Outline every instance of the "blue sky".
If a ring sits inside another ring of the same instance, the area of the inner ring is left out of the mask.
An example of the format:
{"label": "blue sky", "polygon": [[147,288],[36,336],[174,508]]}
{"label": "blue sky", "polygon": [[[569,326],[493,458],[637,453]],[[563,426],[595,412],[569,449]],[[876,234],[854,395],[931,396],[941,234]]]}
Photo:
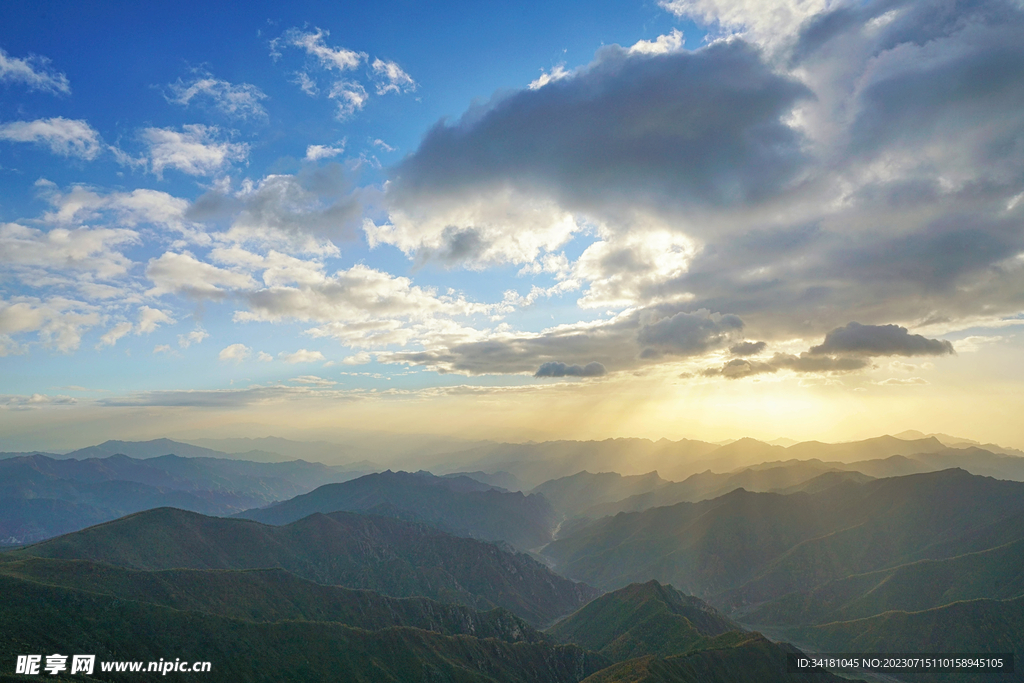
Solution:
{"label": "blue sky", "polygon": [[[666,0],[580,4],[252,3],[231,5],[9,2],[0,11],[0,307],[1,429],[22,444],[88,420],[119,437],[138,410],[150,416],[144,436],[191,429],[218,436],[234,429],[181,416],[223,410],[227,426],[244,414],[281,431],[300,413],[320,416],[307,426],[325,430],[340,406],[361,405],[351,419],[459,432],[458,420],[438,427],[439,415],[481,411],[472,421],[506,436],[712,435],[738,429],[761,435],[855,436],[859,430],[923,428],[962,414],[962,430],[991,431],[1017,443],[1020,436],[977,401],[1001,405],[1020,387],[1021,348],[1024,161],[1020,86],[1024,57],[1013,36],[1024,15],[1013,3],[785,2]],[[729,417],[710,410],[721,402],[747,406]],[[795,402],[815,420],[777,415]]]}

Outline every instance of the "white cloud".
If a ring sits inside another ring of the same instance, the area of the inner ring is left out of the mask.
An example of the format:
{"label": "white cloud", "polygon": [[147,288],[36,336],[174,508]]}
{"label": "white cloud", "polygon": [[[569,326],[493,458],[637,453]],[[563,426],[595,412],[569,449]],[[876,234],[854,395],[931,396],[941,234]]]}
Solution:
{"label": "white cloud", "polygon": [[287,363],[292,364],[318,362],[326,359],[320,351],[311,351],[304,348],[292,353],[282,352],[278,354],[278,358]]}
{"label": "white cloud", "polygon": [[833,0],[660,0],[659,5],[678,17],[693,19],[707,26],[717,27],[722,31],[740,33],[752,40],[769,43],[791,37],[803,21],[826,10],[830,5],[834,4]]}
{"label": "white cloud", "polygon": [[44,301],[34,298],[20,297],[12,301],[0,301],[0,335],[35,333],[40,344],[67,353],[75,350],[79,347],[83,332],[100,324],[102,317],[97,308],[86,303],[60,297],[52,297]]}
{"label": "white cloud", "polygon": [[5,357],[11,355],[22,355],[27,352],[27,349],[13,340],[9,335],[4,334],[0,334],[0,357]]}
{"label": "white cloud", "polygon": [[147,306],[141,306],[138,311],[138,324],[136,334],[151,334],[161,324],[172,324],[176,321],[165,311]]}
{"label": "white cloud", "polygon": [[159,257],[150,260],[146,270],[146,275],[155,286],[147,293],[151,296],[158,296],[168,293],[175,293],[197,298],[221,299],[232,290],[252,289],[256,284],[248,274],[220,268],[199,260],[189,252],[180,253],[166,252]]}
{"label": "white cloud", "polygon": [[28,410],[46,405],[71,405],[77,403],[76,398],[65,396],[50,396],[37,393],[29,396],[0,395],[0,409],[23,410]]}
{"label": "white cloud", "polygon": [[343,120],[360,110],[366,103],[368,96],[364,86],[354,81],[348,80],[334,82],[329,93],[328,97],[337,101],[337,119]]}
{"label": "white cloud", "polygon": [[529,89],[534,90],[541,88],[550,83],[561,80],[572,75],[572,72],[565,69],[564,64],[560,64],[555,66],[550,72],[544,72],[536,79],[529,84]]}
{"label": "white cloud", "polygon": [[303,375],[305,376],[296,377],[288,381],[294,383],[309,386],[324,387],[328,387],[336,385],[337,381],[330,380],[312,375]]}
{"label": "white cloud", "polygon": [[344,358],[340,362],[345,365],[359,365],[366,364],[372,361],[372,356],[368,353],[364,351]]}
{"label": "white cloud", "polygon": [[260,351],[257,356],[257,360],[261,362],[270,362],[274,359],[272,355],[262,351]]}
{"label": "white cloud", "polygon": [[103,194],[93,188],[76,184],[62,193],[52,182],[41,179],[35,183],[39,194],[51,205],[52,209],[43,215],[43,220],[61,225],[106,222],[133,228],[146,224],[179,232],[191,241],[199,243],[208,243],[210,238],[200,227],[185,217],[190,205],[188,201],[163,192],[142,188],[126,192],[114,192]]}
{"label": "white cloud", "polygon": [[583,252],[573,267],[572,278],[579,282],[585,282],[589,284],[578,304],[585,308],[621,308],[687,298],[675,292],[662,293],[661,286],[685,273],[697,250],[697,246],[692,239],[661,225],[655,220],[653,225],[633,224],[630,229],[607,235],[606,239],[594,242]]}
{"label": "white cloud", "polygon": [[345,148],[343,144],[337,147],[326,145],[309,145],[306,150],[305,159],[309,161],[317,161],[322,159],[334,157],[343,153]]}
{"label": "white cloud", "polygon": [[162,177],[163,171],[167,168],[173,168],[190,175],[209,175],[218,171],[231,162],[244,160],[248,154],[248,144],[219,141],[220,129],[214,126],[207,126],[200,124],[190,124],[182,127],[181,132],[168,128],[145,128],[142,133],[143,140],[147,143],[151,169],[158,177]]}
{"label": "white cloud", "polygon": [[169,86],[172,96],[167,98],[169,102],[187,106],[194,100],[207,103],[228,116],[241,119],[267,118],[267,113],[260,101],[268,96],[255,86],[247,83],[235,84],[214,78],[210,73],[198,72],[192,80],[185,82],[180,78]]}
{"label": "white cloud", "polygon": [[106,346],[114,346],[118,340],[126,335],[132,330],[133,326],[131,322],[121,322],[116,325],[101,337],[100,341],[96,346],[97,350]]}
{"label": "white cloud", "polygon": [[930,383],[921,377],[913,377],[911,378],[888,378],[875,383],[880,386],[916,386],[927,385]]}
{"label": "white cloud", "polygon": [[397,148],[390,145],[381,139],[374,139],[372,142],[373,145],[378,147],[384,151],[389,153],[396,151]]}
{"label": "white cloud", "polygon": [[13,57],[0,47],[0,82],[26,84],[30,89],[47,91],[57,94],[70,94],[71,90],[66,75],[51,69],[48,58],[32,55],[25,59]]}
{"label": "white cloud", "polygon": [[383,95],[389,92],[397,93],[414,91],[418,86],[415,82],[396,62],[382,60],[378,58],[372,62],[372,70],[377,81],[376,91],[378,95]]}
{"label": "white cloud", "polygon": [[228,346],[221,350],[218,356],[219,360],[224,361],[229,361],[240,362],[248,358],[251,353],[251,349],[243,344],[237,343]]}
{"label": "white cloud", "polygon": [[358,264],[347,270],[340,271],[318,283],[310,283],[300,287],[274,286],[245,294],[250,311],[236,313],[236,319],[243,321],[279,321],[287,319],[323,322],[351,322],[390,318],[427,318],[437,314],[448,316],[488,312],[490,307],[465,301],[462,297],[436,295],[433,291],[413,285],[410,280]]}
{"label": "white cloud", "polygon": [[371,248],[381,244],[392,244],[413,258],[479,267],[503,263],[524,264],[534,262],[543,252],[556,250],[584,228],[583,221],[554,201],[534,196],[505,187],[483,189],[469,196],[427,198],[393,210],[389,213],[390,223],[378,225],[367,219],[364,223],[364,231]]}
{"label": "white cloud", "polygon": [[662,35],[653,41],[641,40],[637,42],[628,49],[629,54],[640,54],[647,55],[664,54],[678,51],[682,49],[684,42],[684,38],[682,32],[677,29],[673,29],[671,33]]}
{"label": "white cloud", "polygon": [[324,38],[330,35],[330,31],[317,28],[311,32],[303,32],[297,29],[290,29],[284,36],[291,45],[305,50],[307,54],[314,58],[323,68],[342,71],[354,69],[366,58],[366,54],[343,48],[332,48],[326,45]]}
{"label": "white cloud", "polygon": [[171,354],[173,349],[168,345],[156,345],[153,350],[153,354],[157,354],[162,353]]}
{"label": "white cloud", "polygon": [[992,335],[988,336],[980,335],[972,335],[958,341],[953,342],[955,350],[959,353],[973,353],[979,351],[983,346],[1003,341],[1006,337],[999,335]]}
{"label": "white cloud", "polygon": [[197,327],[187,334],[178,335],[178,346],[183,349],[188,348],[193,344],[198,344],[210,336],[202,327],[197,326]]}
{"label": "white cloud", "polygon": [[295,79],[293,82],[298,85],[303,92],[312,97],[314,97],[320,92],[315,80],[311,78],[309,74],[305,72],[297,72],[295,75]]}
{"label": "white cloud", "polygon": [[110,279],[124,275],[133,263],[116,249],[121,246],[139,243],[139,236],[135,231],[124,229],[102,228],[54,228],[46,232],[14,223],[0,224],[0,262],[18,273],[24,273],[24,268],[43,269],[57,273],[75,272],[88,274],[101,279]]}
{"label": "white cloud", "polygon": [[54,118],[12,122],[0,125],[0,140],[41,144],[46,146],[55,154],[78,157],[88,160],[95,159],[102,150],[99,133],[83,120],[73,120],[59,117]]}

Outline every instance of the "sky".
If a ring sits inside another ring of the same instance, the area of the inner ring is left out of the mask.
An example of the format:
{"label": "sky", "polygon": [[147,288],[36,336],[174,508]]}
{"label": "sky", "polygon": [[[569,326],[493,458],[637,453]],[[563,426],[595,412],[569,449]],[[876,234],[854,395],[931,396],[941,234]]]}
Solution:
{"label": "sky", "polygon": [[281,436],[340,439],[351,429],[503,440],[621,437],[853,439],[916,428],[1024,448],[1024,45],[1024,6],[1013,1],[642,0],[577,3],[147,3],[69,2],[5,2],[0,10],[0,450],[70,449],[109,438]]}

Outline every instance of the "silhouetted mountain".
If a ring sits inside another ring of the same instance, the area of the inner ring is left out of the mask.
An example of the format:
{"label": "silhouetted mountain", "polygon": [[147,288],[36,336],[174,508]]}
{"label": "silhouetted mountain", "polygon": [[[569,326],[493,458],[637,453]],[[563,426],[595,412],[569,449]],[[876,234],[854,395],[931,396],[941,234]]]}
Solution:
{"label": "silhouetted mountain", "polygon": [[584,679],[584,683],[843,683],[851,680],[823,672],[787,673],[786,653],[800,651],[791,646],[772,642],[760,634],[736,631],[717,637],[688,653],[665,658],[650,656],[625,661],[611,666]]}
{"label": "silhouetted mountain", "polygon": [[[1024,458],[1008,455],[995,454],[978,448],[947,448],[939,444],[938,449],[909,456],[897,454],[883,458],[845,462],[837,460],[824,461],[818,458],[763,462],[735,472],[717,473],[710,470],[691,476],[681,482],[672,482],[649,493],[632,496],[617,502],[594,506],[581,511],[581,515],[593,518],[685,502],[692,502],[717,497],[739,488],[757,492],[776,492],[791,493],[802,490],[804,483],[828,472],[847,472],[846,477],[835,474],[815,482],[810,490],[819,490],[845,480],[862,481],[872,478],[885,478],[960,468],[973,474],[1024,482]],[[816,449],[829,453],[832,446],[839,446],[840,456],[858,452],[885,452],[900,448],[907,450],[899,439],[886,437],[852,444],[812,444]],[[924,439],[923,447],[936,448],[936,439]],[[740,440],[727,447],[732,447],[752,440]],[[755,445],[754,452],[765,453],[763,448]]]}
{"label": "silhouetted mountain", "polygon": [[757,624],[815,624],[864,618],[890,611],[922,611],[956,602],[983,598],[1006,599],[1024,596],[1024,539],[986,550],[940,560],[923,560],[883,570],[850,576],[828,582],[811,590],[791,593],[761,606],[744,616],[744,620]]}
{"label": "silhouetted mountain", "polygon": [[[779,463],[795,460],[816,460],[847,465],[899,456],[910,457],[950,450],[942,441],[930,436],[917,439],[900,439],[889,435],[860,441],[832,444],[814,441],[797,443],[786,446],[745,438],[718,444],[688,440],[611,439],[603,441],[560,441],[518,444],[493,444],[451,454],[446,462],[430,469],[440,472],[480,470],[485,472],[504,471],[514,474],[528,487],[535,487],[546,481],[569,476],[581,471],[598,472],[617,472],[624,475],[637,475],[655,470],[665,479],[679,481],[700,472],[730,473],[769,462]],[[1019,468],[1024,461],[1015,450],[996,447],[990,452],[1005,451],[1013,460],[997,461],[998,470],[979,468],[995,466],[970,456],[958,461],[936,462],[905,471],[873,472],[858,470],[875,477],[893,476],[958,466],[977,474],[1009,478],[1009,471],[1018,472],[1011,477],[1024,481],[1024,474]],[[978,468],[971,466],[977,460]]]}
{"label": "silhouetted mountain", "polygon": [[654,470],[671,479],[691,474],[694,470],[688,464],[720,448],[714,444],[686,439],[678,441],[627,438],[598,441],[556,441],[537,443],[488,445],[451,454],[447,461],[450,465],[435,470],[441,472],[470,470],[493,471],[506,471],[516,476],[529,490],[549,480],[569,476],[581,471],[618,472],[629,475],[640,474]]}
{"label": "silhouetted mountain", "polygon": [[352,511],[374,511],[390,515],[397,511],[411,513],[416,520],[425,522],[450,533],[493,541],[505,541],[523,550],[540,546],[548,542],[556,522],[554,510],[542,496],[500,491],[468,477],[438,477],[426,472],[411,473],[386,471],[342,483],[322,486],[307,494],[261,509],[248,510],[237,516],[272,524],[284,524],[303,518],[315,512]]}
{"label": "silhouetted mountain", "polygon": [[[346,465],[360,461],[382,462],[394,467],[407,464],[419,468],[436,464],[436,458],[443,458],[450,454],[476,448],[494,446],[493,442],[467,439],[441,435],[396,433],[392,430],[355,430],[347,429],[338,436],[338,442],[314,441],[298,441],[277,437],[247,438],[211,438],[189,439],[189,443],[231,453],[241,453],[254,449],[263,449],[284,454],[291,458],[316,460],[331,465]],[[375,465],[376,470],[384,469]],[[365,468],[362,464],[357,469]]]}
{"label": "silhouetted mountain", "polygon": [[641,475],[624,476],[614,472],[594,473],[583,471],[570,476],[548,481],[534,488],[531,492],[543,495],[559,513],[568,517],[578,516],[582,511],[596,505],[618,501],[628,497],[646,493],[671,484],[653,472]]}
{"label": "silhouetted mountain", "polygon": [[634,584],[599,597],[547,630],[547,634],[560,642],[577,644],[584,648],[598,652],[616,661],[651,655],[668,656],[687,652],[714,637],[740,628],[737,624],[726,618],[700,599],[683,594],[671,587],[652,580],[643,584]]}
{"label": "silhouetted mountain", "polygon": [[786,449],[787,457],[802,459],[816,458],[844,462],[884,458],[894,455],[902,455],[907,456],[943,450],[947,447],[934,437],[906,440],[887,435],[859,441],[840,443],[825,443],[814,441],[798,443]]}
{"label": "silhouetted mountain", "polygon": [[284,526],[270,526],[247,520],[210,517],[174,509],[165,508],[143,512],[54,539],[9,554],[12,558],[41,557],[89,560],[137,570],[190,569],[256,569],[283,568],[300,577],[323,584],[373,590],[394,597],[420,596],[486,610],[501,606],[533,624],[543,625],[582,606],[599,593],[591,587],[564,579],[526,555],[507,552],[492,544],[447,534],[427,526],[394,519],[348,513],[316,514]]}
{"label": "silhouetted mountain", "polygon": [[820,461],[790,461],[774,467],[749,468],[733,473],[717,473],[709,471],[693,475],[681,482],[669,482],[653,490],[616,501],[592,506],[582,510],[580,514],[593,519],[624,512],[632,512],[684,502],[694,502],[718,497],[739,488],[757,492],[764,492],[797,486],[828,472],[834,471],[834,466]]}
{"label": "silhouetted mountain", "polygon": [[1017,449],[1001,446],[991,443],[984,443],[974,440],[950,435],[942,433],[937,433],[925,434],[919,431],[913,430],[906,430],[906,431],[893,435],[897,438],[908,440],[934,437],[948,447],[962,448],[975,446],[996,454],[1014,455],[1020,457],[1024,457],[1024,451]]}
{"label": "silhouetted mountain", "polygon": [[[510,643],[496,638],[478,638],[465,635],[451,636],[406,626],[369,630],[332,622],[297,620],[262,622],[232,618],[71,589],[0,575],[0,636],[0,659],[11,663],[18,654],[37,652],[95,653],[98,661],[122,660],[157,661],[170,655],[190,661],[211,661],[210,680],[278,683],[335,680],[369,683],[380,681],[447,681],[523,683],[538,681],[574,683],[609,663],[603,658],[572,645],[552,645],[544,641]],[[158,681],[169,680],[159,673],[99,674],[107,680]]]}
{"label": "silhouetted mountain", "polygon": [[359,474],[338,472],[321,464],[298,461],[279,463],[262,463],[201,457],[187,458],[169,454],[140,460],[122,455],[83,459],[54,459],[40,454],[0,460],[0,543],[30,543],[146,509],[169,506],[215,515],[227,515],[304,493],[325,482],[343,481]]}
{"label": "silhouetted mountain", "polygon": [[73,459],[103,458],[119,454],[141,459],[171,454],[189,458],[218,458],[239,459],[262,462],[276,462],[289,459],[278,453],[256,450],[234,454],[218,451],[168,439],[162,438],[142,442],[110,440],[95,446],[88,447],[67,453],[61,457]]}
{"label": "silhouetted mountain", "polygon": [[947,558],[1024,538],[1024,526],[1017,521],[1024,512],[1024,484],[975,476],[958,469],[871,481],[861,484],[847,482],[815,494],[798,493],[789,495],[735,491],[717,499],[658,508],[602,519],[552,543],[543,551],[563,574],[609,589],[652,578],[678,586],[717,605],[731,607],[755,604],[855,574],[864,573],[928,558]]}
{"label": "silhouetted mountain", "polygon": [[856,471],[829,471],[810,479],[788,487],[772,489],[772,492],[787,494],[800,492],[817,493],[849,482],[861,484],[871,480],[875,478]]}
{"label": "silhouetted mountain", "polygon": [[511,492],[524,491],[525,487],[519,479],[510,473],[501,471],[490,473],[479,471],[472,472],[456,472],[443,475],[446,477],[452,477],[465,476],[485,484]]}

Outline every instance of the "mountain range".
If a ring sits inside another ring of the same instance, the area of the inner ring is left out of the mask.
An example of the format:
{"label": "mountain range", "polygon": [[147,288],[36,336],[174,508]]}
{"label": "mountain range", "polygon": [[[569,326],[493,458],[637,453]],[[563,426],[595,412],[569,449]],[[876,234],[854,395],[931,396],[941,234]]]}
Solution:
{"label": "mountain range", "polygon": [[942,559],[991,547],[1024,537],[1024,525],[1014,526],[1024,518],[1024,483],[997,480],[953,470],[860,482],[849,481],[817,493],[772,494],[738,490],[714,499],[621,514],[599,520],[551,543],[544,551],[564,574],[609,589],[652,578],[679,586],[685,591],[731,608],[758,603],[836,579],[927,558]]}
{"label": "mountain range", "polygon": [[368,512],[428,523],[442,530],[459,535],[493,541],[502,541],[522,550],[543,546],[550,540],[557,521],[555,513],[544,496],[509,492],[478,481],[467,476],[437,477],[428,472],[393,472],[389,470],[341,483],[323,485],[308,493],[264,508],[245,511],[236,516],[272,524],[287,524],[317,512],[350,511]]}
{"label": "mountain range", "polygon": [[223,519],[164,507],[135,514],[9,553],[10,557],[38,557],[87,560],[136,570],[195,569],[211,570],[284,568],[299,577],[322,584],[372,590],[394,597],[420,596],[486,610],[501,607],[540,627],[575,609],[597,595],[597,590],[559,576],[527,555],[510,552],[494,544],[448,534],[428,526],[391,518],[340,512],[325,515],[317,513],[287,525],[272,526],[245,519]]}
{"label": "mountain range", "polygon": [[265,463],[200,456],[185,457],[169,454],[140,459],[120,454],[95,457],[56,459],[45,455],[35,454],[0,459],[0,541],[9,544],[30,543],[139,511],[164,506],[171,506],[212,515],[227,515],[305,493],[325,482],[347,480],[362,474],[302,461]]}

